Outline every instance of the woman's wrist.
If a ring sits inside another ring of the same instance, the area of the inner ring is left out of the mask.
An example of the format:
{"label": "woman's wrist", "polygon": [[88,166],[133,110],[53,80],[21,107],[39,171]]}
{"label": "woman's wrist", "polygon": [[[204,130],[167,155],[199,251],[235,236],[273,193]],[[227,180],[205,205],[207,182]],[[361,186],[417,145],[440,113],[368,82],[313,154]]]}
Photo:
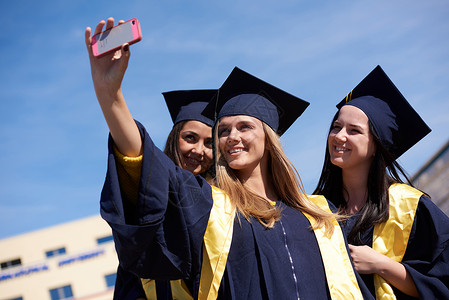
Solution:
{"label": "woman's wrist", "polygon": [[375,268],[374,272],[382,277],[383,277],[388,274],[391,264],[397,263],[388,257],[379,253],[376,258],[376,260],[374,264],[374,268]]}

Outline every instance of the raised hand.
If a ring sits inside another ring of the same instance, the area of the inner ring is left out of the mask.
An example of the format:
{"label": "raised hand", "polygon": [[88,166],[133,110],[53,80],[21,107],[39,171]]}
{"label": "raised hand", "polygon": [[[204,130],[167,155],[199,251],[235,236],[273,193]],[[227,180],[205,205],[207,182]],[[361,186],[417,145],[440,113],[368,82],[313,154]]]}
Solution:
{"label": "raised hand", "polygon": [[[137,127],[129,111],[122,93],[121,86],[128,64],[130,56],[129,45],[125,44],[118,50],[114,53],[107,54],[101,57],[94,57],[92,50],[91,28],[87,27],[85,31],[85,41],[90,61],[92,78],[97,98],[115,144],[119,151],[126,156],[139,156],[142,152],[142,141]],[[114,26],[114,20],[111,16],[106,22],[103,20],[99,22],[95,29],[94,34],[95,35],[101,32],[106,23],[106,31]],[[121,20],[119,24],[125,22]]]}
{"label": "raised hand", "polygon": [[[128,65],[129,57],[130,59],[129,45],[127,44],[122,45],[122,48],[114,53],[111,53],[101,57],[93,57],[92,48],[91,28],[87,27],[85,33],[85,41],[89,56],[93,81],[96,92],[112,94],[117,93],[121,86],[122,81]],[[114,18],[110,17],[106,22],[103,20],[99,22],[94,31],[93,35],[99,34],[106,23],[106,31],[114,26]],[[125,23],[121,19],[118,24]]]}

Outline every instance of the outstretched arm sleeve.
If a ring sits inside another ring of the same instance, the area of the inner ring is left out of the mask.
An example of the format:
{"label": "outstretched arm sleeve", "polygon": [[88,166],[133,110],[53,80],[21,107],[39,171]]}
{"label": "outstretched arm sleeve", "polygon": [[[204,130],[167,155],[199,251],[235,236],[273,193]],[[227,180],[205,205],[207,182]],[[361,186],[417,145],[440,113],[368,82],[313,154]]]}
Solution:
{"label": "outstretched arm sleeve", "polygon": [[201,268],[201,253],[203,237],[207,224],[212,203],[211,188],[201,176],[195,176],[189,172],[178,167],[161,151],[154,144],[146,130],[140,123],[136,122],[139,128],[144,146],[142,163],[136,203],[131,199],[126,199],[129,195],[122,190],[118,169],[117,159],[114,153],[112,137],[109,138],[108,169],[101,196],[101,215],[108,222],[112,229],[116,248],[121,266],[126,270],[130,271],[143,278],[162,279],[172,279],[189,278],[193,275],[198,275]]}
{"label": "outstretched arm sleeve", "polygon": [[430,199],[423,195],[420,199],[407,249],[402,262],[412,277],[419,293],[421,299],[449,299],[449,219]]}

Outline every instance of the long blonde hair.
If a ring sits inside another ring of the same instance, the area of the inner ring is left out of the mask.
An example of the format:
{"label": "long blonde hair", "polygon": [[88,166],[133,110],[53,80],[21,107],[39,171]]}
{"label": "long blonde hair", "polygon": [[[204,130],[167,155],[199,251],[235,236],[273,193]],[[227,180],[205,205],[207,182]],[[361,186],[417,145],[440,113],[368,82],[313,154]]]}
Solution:
{"label": "long blonde hair", "polygon": [[[326,234],[332,234],[334,228],[333,221],[334,214],[325,211],[316,205],[308,199],[305,193],[304,188],[297,171],[285,154],[282,148],[279,136],[266,124],[262,121],[268,153],[269,151],[269,166],[271,173],[277,176],[270,175],[277,194],[286,205],[311,215],[316,221],[313,227],[318,228],[326,225]],[[262,197],[244,187],[244,185],[229,166],[220,152],[218,144],[218,126],[220,121],[218,121],[215,127],[214,137],[215,141],[216,165],[216,175],[215,184],[229,195],[231,202],[241,214],[249,221],[249,217],[254,217],[263,225],[268,228],[273,227],[276,221],[280,220],[281,216],[281,210]]]}

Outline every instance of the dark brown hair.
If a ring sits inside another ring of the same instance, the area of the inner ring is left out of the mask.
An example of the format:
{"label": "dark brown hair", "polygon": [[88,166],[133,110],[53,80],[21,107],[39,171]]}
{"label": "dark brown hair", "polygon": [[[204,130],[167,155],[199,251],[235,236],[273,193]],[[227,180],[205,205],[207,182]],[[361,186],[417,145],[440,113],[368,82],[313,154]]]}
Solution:
{"label": "dark brown hair", "polygon": [[[174,125],[167,138],[164,150],[164,153],[178,166],[182,168],[183,166],[183,159],[179,149],[179,143],[180,133],[184,125],[184,124],[189,121],[181,121]],[[201,174],[208,182],[211,182],[214,177],[214,166],[212,165],[208,170]]]}
{"label": "dark brown hair", "polygon": [[[389,197],[388,190],[391,184],[396,183],[403,183],[399,173],[404,177],[409,185],[412,185],[403,169],[396,161],[393,156],[382,144],[375,130],[369,120],[369,128],[376,146],[376,152],[373,160],[371,164],[368,176],[368,196],[365,204],[359,212],[359,216],[348,237],[348,242],[357,245],[361,244],[361,234],[373,225],[381,223],[387,220],[389,216]],[[324,162],[320,178],[314,193],[324,196],[343,212],[347,204],[344,197],[344,188],[342,178],[342,172],[341,168],[332,164],[330,157],[328,144],[326,139],[326,149]],[[338,116],[339,112],[337,112],[332,121],[329,131],[331,131],[334,123]]]}
{"label": "dark brown hair", "polygon": [[164,152],[177,166],[182,167],[182,155],[180,154],[179,147],[179,140],[180,132],[186,122],[187,121],[182,121],[174,125],[167,138],[166,144],[165,145]]}

